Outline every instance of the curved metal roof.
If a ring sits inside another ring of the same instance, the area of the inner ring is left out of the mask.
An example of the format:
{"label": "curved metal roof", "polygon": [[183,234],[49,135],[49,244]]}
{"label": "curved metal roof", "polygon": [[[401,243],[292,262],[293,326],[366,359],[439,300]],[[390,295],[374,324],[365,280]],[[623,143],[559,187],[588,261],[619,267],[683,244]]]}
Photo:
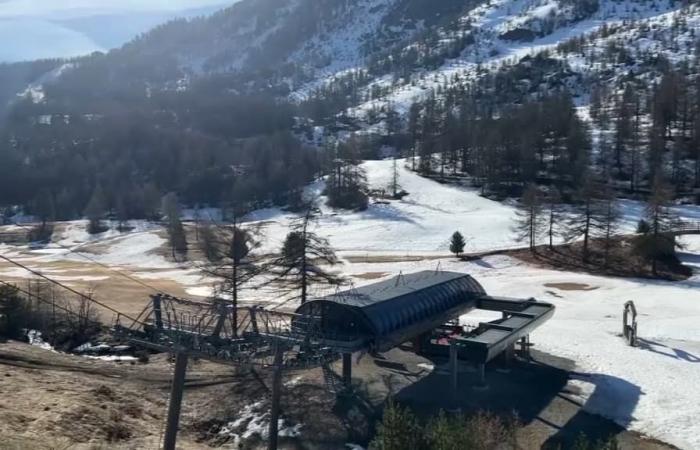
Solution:
{"label": "curved metal roof", "polygon": [[459,310],[474,307],[476,300],[486,295],[482,286],[470,276],[462,273],[425,271],[407,275],[404,275],[370,285],[311,301],[299,307],[297,313],[301,314],[314,309],[314,305],[325,304],[331,306],[337,304],[352,308],[362,315],[370,326],[375,338],[382,339],[415,327],[423,323],[431,323],[437,320],[447,320],[446,315],[450,315]]}

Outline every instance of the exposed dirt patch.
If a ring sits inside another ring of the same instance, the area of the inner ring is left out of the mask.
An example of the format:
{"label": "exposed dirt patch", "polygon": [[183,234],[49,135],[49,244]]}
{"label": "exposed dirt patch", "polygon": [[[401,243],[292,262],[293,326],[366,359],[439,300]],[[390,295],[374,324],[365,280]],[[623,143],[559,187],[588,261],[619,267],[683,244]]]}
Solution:
{"label": "exposed dirt patch", "polygon": [[[42,350],[25,344],[10,342],[0,346],[0,448],[56,448],[53,444],[60,442],[62,448],[157,448],[162,433],[172,369],[168,355],[156,355],[147,365],[106,363]],[[354,395],[338,398],[326,388],[322,371],[318,369],[285,374],[281,411],[286,426],[299,425],[300,437],[282,437],[280,448],[343,449],[348,442],[367,445],[388,394],[411,406],[421,416],[453,405],[446,376],[423,367],[437,367],[446,361],[432,361],[400,349],[395,349],[381,356],[366,356],[353,362]],[[489,366],[487,375],[491,388],[484,391],[469,390],[473,371],[460,372],[460,382],[463,386],[456,400],[465,411],[486,409],[511,416],[516,408],[523,423],[518,435],[519,448],[526,450],[543,448],[547,444],[568,444],[582,432],[591,433],[592,437],[617,435],[622,449],[655,450],[670,448],[626,431],[606,419],[586,413],[581,404],[564,398],[572,387],[567,385],[568,373],[574,363],[537,354],[538,365],[519,361],[507,374]],[[264,372],[237,371],[227,366],[192,360],[188,369],[181,428],[178,438],[178,449],[232,448],[238,435],[246,432],[244,424],[251,422],[250,406],[255,404],[255,417],[263,417],[269,409],[270,373]],[[255,419],[254,430],[240,448],[265,448],[264,420]],[[335,373],[340,373],[339,364],[334,364]]]}
{"label": "exposed dirt patch", "polygon": [[545,286],[548,287],[564,291],[592,291],[600,288],[597,286],[591,286],[587,284],[579,283],[565,282],[563,283],[546,283]]}
{"label": "exposed dirt patch", "polygon": [[342,257],[350,263],[383,263],[406,262],[430,261],[450,258],[454,256],[442,255],[430,255],[426,256],[416,255],[407,255],[403,256],[397,255],[353,255]]}

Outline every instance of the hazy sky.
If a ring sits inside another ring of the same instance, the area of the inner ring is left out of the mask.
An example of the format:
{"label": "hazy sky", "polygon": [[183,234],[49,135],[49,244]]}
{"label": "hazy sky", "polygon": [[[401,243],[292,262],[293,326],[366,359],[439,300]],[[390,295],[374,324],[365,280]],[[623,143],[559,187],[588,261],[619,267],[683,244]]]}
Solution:
{"label": "hazy sky", "polygon": [[191,15],[210,12],[238,0],[0,0],[0,62],[8,62],[43,58],[76,56],[119,46],[140,33],[146,31],[156,25],[179,15]]}

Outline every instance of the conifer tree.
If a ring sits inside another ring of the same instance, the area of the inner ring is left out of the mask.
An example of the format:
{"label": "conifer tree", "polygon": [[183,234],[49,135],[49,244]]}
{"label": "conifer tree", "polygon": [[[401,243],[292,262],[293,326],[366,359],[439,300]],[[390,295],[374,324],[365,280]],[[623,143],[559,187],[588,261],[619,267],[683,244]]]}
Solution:
{"label": "conifer tree", "polygon": [[177,195],[174,193],[170,193],[163,197],[162,204],[162,211],[166,218],[167,231],[173,259],[183,258],[187,255],[188,249],[188,245],[185,230],[181,220],[181,212]]}
{"label": "conifer tree", "polygon": [[254,255],[254,251],[261,246],[261,229],[257,226],[251,226],[245,227],[238,222],[237,216],[234,216],[233,223],[229,226],[223,225],[219,226],[207,225],[202,230],[200,244],[208,262],[201,269],[204,274],[216,280],[217,293],[227,296],[231,302],[231,318],[233,325],[233,334],[237,335],[238,313],[238,307],[242,291],[249,285],[253,279],[259,276],[264,272],[265,268]]}
{"label": "conifer tree", "polygon": [[104,192],[101,185],[97,184],[87,205],[84,213],[88,220],[88,232],[91,234],[96,234],[105,231],[105,228],[102,221],[106,212],[106,200]]}
{"label": "conifer tree", "polygon": [[339,261],[329,242],[312,231],[313,222],[315,217],[315,206],[311,203],[307,206],[305,215],[296,222],[286,237],[281,250],[281,255],[270,264],[268,269],[276,283],[284,289],[293,292],[297,292],[296,298],[303,304],[308,300],[310,287],[314,285],[328,285],[335,286],[340,285],[344,281],[342,277],[330,271],[325,267],[337,265]]}
{"label": "conifer tree", "polygon": [[465,244],[466,244],[463,236],[458,230],[451,236],[450,248],[450,252],[457,256],[457,257],[464,252]]}
{"label": "conifer tree", "polygon": [[418,420],[410,410],[402,407],[391,400],[385,407],[382,420],[378,427],[376,435],[369,448],[372,450],[418,450],[423,448],[423,430]]}

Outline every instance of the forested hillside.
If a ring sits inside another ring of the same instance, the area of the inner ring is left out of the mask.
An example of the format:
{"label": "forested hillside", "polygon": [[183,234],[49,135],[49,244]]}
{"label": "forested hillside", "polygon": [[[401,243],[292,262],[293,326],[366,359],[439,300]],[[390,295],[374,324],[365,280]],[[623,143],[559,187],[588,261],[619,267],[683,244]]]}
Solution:
{"label": "forested hillside", "polygon": [[48,61],[0,67],[3,82],[1,103],[8,104],[0,133],[0,205],[17,207],[48,220],[81,217],[90,203],[123,218],[156,217],[162,195],[175,191],[183,203],[194,205],[296,204],[301,188],[320,174],[335,174],[330,186],[340,200],[336,206],[362,207],[362,174],[353,169],[360,160],[389,154],[411,157],[413,168],[427,175],[458,176],[481,188],[487,195],[520,196],[529,182],[554,187],[569,201],[592,179],[606,183],[620,195],[647,195],[657,177],[672,183],[678,196],[695,201],[700,182],[700,88],[697,29],[700,11],[695,2],[656,0],[499,0],[488,2],[477,0],[244,0],[211,16],[166,23],[117,50],[68,61]]}

